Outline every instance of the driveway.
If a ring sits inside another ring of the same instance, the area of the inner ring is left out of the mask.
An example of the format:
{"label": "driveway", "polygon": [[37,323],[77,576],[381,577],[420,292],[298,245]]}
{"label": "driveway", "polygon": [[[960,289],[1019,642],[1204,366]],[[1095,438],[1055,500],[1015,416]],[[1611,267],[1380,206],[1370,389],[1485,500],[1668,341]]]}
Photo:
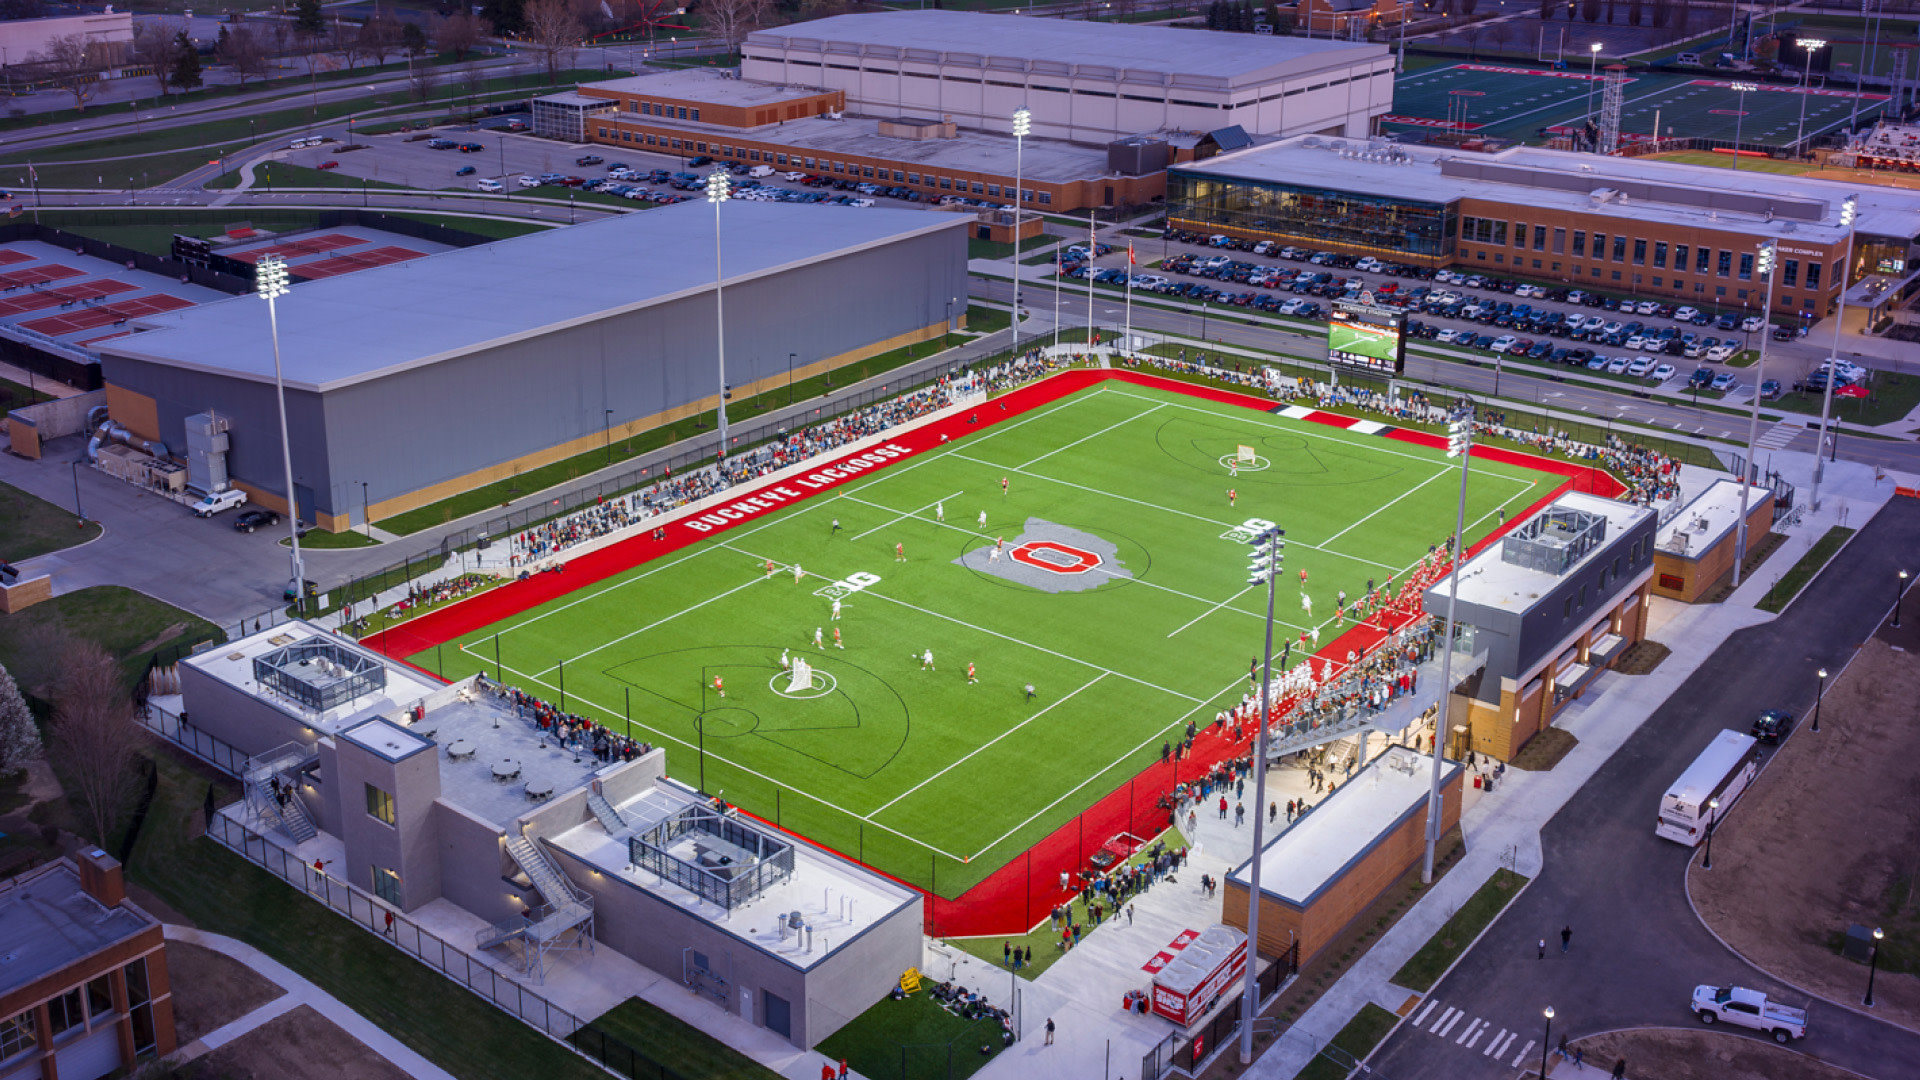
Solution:
{"label": "driveway", "polygon": [[[1744,728],[1757,711],[1776,706],[1802,713],[1813,705],[1817,667],[1837,670],[1885,616],[1894,571],[1920,547],[1920,500],[1896,498],[1874,519],[1780,619],[1736,633],[1665,703],[1541,832],[1546,869],[1381,1048],[1372,1064],[1391,1080],[1511,1077],[1516,1066],[1538,1068],[1546,1005],[1556,1009],[1553,1041],[1622,1028],[1691,1024],[1686,1003],[1695,984],[1737,982],[1800,1006],[1808,997],[1757,972],[1714,939],[1693,913],[1684,892],[1684,871],[1693,852],[1652,835],[1658,799],[1698,752],[1723,727]],[[1920,1035],[1819,1000],[1810,1003],[1809,1035],[1795,1050],[1867,1076],[1889,1080],[1911,1076],[1920,1055]],[[1561,954],[1558,935],[1564,925],[1574,929],[1571,951]],[[1792,738],[1820,738],[1803,725]],[[1548,941],[1544,960],[1536,943]]]}

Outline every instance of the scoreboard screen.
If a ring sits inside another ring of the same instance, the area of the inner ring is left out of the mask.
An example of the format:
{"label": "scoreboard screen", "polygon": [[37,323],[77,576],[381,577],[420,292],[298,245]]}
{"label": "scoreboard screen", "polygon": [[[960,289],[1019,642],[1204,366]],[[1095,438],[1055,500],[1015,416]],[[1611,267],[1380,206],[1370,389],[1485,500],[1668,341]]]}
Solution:
{"label": "scoreboard screen", "polygon": [[1405,358],[1404,333],[1406,318],[1404,313],[1365,302],[1364,297],[1361,302],[1335,301],[1328,327],[1329,361],[1333,364],[1377,374],[1398,375],[1404,372]]}

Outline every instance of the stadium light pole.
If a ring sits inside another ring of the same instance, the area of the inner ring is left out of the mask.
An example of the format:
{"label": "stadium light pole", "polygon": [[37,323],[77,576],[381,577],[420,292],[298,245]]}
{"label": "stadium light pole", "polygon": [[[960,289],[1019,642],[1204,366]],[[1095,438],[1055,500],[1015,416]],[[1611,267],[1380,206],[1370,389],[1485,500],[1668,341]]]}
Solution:
{"label": "stadium light pole", "polygon": [[290,445],[280,347],[277,326],[277,299],[289,291],[287,264],[277,253],[266,253],[256,260],[256,294],[267,302],[274,363],[274,370],[290,534],[291,585],[297,610],[304,613],[306,595],[304,574],[299,543],[298,509],[290,453]]}
{"label": "stadium light pole", "polygon": [[1836,376],[1841,345],[1847,290],[1850,282],[1854,237],[1853,224],[1857,215],[1858,194],[1850,194],[1843,201],[1840,212],[1840,225],[1847,230],[1845,255],[1839,274],[1839,298],[1835,318],[1832,354],[1832,361],[1828,366],[1822,394],[1822,409],[1815,455],[1810,505],[1816,512],[1820,507],[1820,490],[1823,479],[1825,459],[1822,453],[1828,434],[1834,380]]}
{"label": "stadium light pole", "polygon": [[1435,862],[1441,812],[1441,785],[1445,744],[1441,737],[1445,732],[1447,716],[1447,696],[1450,692],[1454,632],[1463,550],[1464,519],[1471,454],[1473,417],[1471,406],[1463,404],[1453,412],[1448,423],[1448,456],[1461,458],[1461,477],[1449,583],[1449,595],[1442,646],[1443,650],[1439,692],[1439,706],[1432,739],[1432,774],[1427,810],[1426,840],[1422,873],[1422,883],[1431,883]]}
{"label": "stadium light pole", "polygon": [[1810,70],[1812,53],[1828,45],[1826,40],[1815,38],[1803,38],[1798,41],[1798,45],[1805,50],[1805,65],[1803,69],[1802,89],[1799,120],[1794,147],[1796,157],[1803,153],[1804,126],[1806,105],[1810,83]]}
{"label": "stadium light pole", "polygon": [[1757,85],[1747,82],[1735,82],[1729,87],[1737,92],[1736,136],[1731,157],[1733,162],[1731,168],[1737,171],[1741,151],[1743,124],[1745,114],[1744,99],[1747,92],[1758,90]]}
{"label": "stadium light pole", "polygon": [[730,198],[730,177],[724,168],[715,168],[706,179],[706,198],[715,207],[716,325],[716,349],[720,392],[717,410],[720,444],[718,460],[724,463],[728,450],[726,403],[730,393],[725,374],[724,340],[723,279],[721,248],[720,206]]}
{"label": "stadium light pole", "polygon": [[1261,870],[1265,817],[1259,810],[1266,804],[1267,744],[1270,718],[1275,592],[1284,557],[1284,529],[1270,527],[1252,538],[1253,572],[1257,578],[1264,575],[1268,589],[1266,625],[1253,759],[1255,778],[1255,805],[1252,851],[1248,869],[1250,901],[1247,926],[1249,963],[1245,967],[1239,1058],[1243,1067],[1253,1061],[1253,1032],[1259,1004],[1258,975],[1257,971]]}
{"label": "stadium light pole", "polygon": [[1588,124],[1593,124],[1593,105],[1592,100],[1594,83],[1597,79],[1597,60],[1602,48],[1602,43],[1595,42],[1590,45],[1590,78],[1587,86],[1586,115],[1585,119]]}
{"label": "stadium light pole", "polygon": [[1029,110],[1023,105],[1012,114],[1012,130],[1016,143],[1016,181],[1014,195],[1014,216],[1013,233],[1014,259],[1012,309],[1010,321],[1011,339],[1011,350],[1018,355],[1018,327],[1020,315],[1020,268],[1021,214],[1024,190],[1023,185],[1023,156],[1024,140],[1031,130],[1031,115]]}
{"label": "stadium light pole", "polygon": [[[1746,460],[1740,482],[1739,517],[1737,523],[1736,557],[1732,573],[1732,584],[1736,589],[1741,584],[1744,559],[1747,552],[1747,514],[1750,489],[1752,485],[1758,433],[1760,386],[1764,380],[1766,356],[1770,333],[1762,333],[1756,366],[1754,391],[1750,411]],[[1756,271],[1765,277],[1767,282],[1762,317],[1763,323],[1771,316],[1776,277],[1777,241],[1769,240],[1758,247]]]}

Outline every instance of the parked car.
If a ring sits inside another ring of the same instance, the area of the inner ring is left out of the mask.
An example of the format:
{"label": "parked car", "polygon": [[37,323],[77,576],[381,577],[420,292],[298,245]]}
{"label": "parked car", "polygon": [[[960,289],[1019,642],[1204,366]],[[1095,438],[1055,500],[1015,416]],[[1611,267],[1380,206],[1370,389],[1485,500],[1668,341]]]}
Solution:
{"label": "parked car", "polygon": [[474,166],[468,165],[457,168],[455,176],[466,176],[475,174],[476,170]]}
{"label": "parked car", "polygon": [[499,192],[503,191],[503,185],[496,179],[483,177],[475,181],[475,189],[484,192]]}
{"label": "parked car", "polygon": [[222,491],[210,493],[192,505],[192,510],[195,515],[203,518],[212,516],[225,510],[244,505],[248,498],[245,492],[236,488],[228,488]]}
{"label": "parked car", "polygon": [[1737,378],[1732,372],[1724,372],[1714,377],[1711,384],[1711,389],[1722,393],[1729,392],[1739,385]]}
{"label": "parked car", "polygon": [[276,526],[280,521],[279,514],[268,510],[250,510],[237,516],[232,524],[236,531],[252,534],[258,528]]}
{"label": "parked car", "polygon": [[1750,734],[1762,743],[1777,744],[1787,736],[1794,722],[1793,714],[1780,710],[1766,710],[1759,714],[1750,729]]}
{"label": "parked car", "polygon": [[604,160],[601,156],[589,154],[576,157],[576,166],[587,166],[603,164]]}
{"label": "parked car", "polygon": [[1689,375],[1688,386],[1693,387],[1704,387],[1712,383],[1715,378],[1715,374],[1711,368],[1703,367],[1698,367]]}
{"label": "parked car", "polygon": [[1709,1025],[1722,1021],[1768,1033],[1780,1044],[1805,1036],[1806,1010],[1779,1005],[1767,999],[1765,993],[1735,986],[1719,987],[1700,984],[1692,993],[1691,1007],[1703,1024]]}
{"label": "parked car", "polygon": [[329,160],[321,163],[316,167],[321,170],[330,170],[339,168],[339,162],[336,160]]}
{"label": "parked car", "polygon": [[1762,330],[1765,325],[1765,320],[1760,316],[1748,316],[1740,323],[1740,329],[1745,332],[1756,332]]}
{"label": "parked car", "polygon": [[1669,363],[1661,363],[1655,367],[1649,376],[1650,380],[1657,383],[1663,382],[1674,377],[1677,372],[1675,366]]}
{"label": "parked car", "polygon": [[1761,384],[1759,393],[1762,400],[1776,400],[1783,394],[1783,386],[1779,380],[1771,379],[1766,379]]}

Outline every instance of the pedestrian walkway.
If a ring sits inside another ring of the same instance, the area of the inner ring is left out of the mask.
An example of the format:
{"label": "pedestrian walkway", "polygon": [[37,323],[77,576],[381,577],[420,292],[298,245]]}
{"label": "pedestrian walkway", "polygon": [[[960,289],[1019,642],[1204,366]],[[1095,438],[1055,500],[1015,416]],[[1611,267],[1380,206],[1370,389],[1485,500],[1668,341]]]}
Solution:
{"label": "pedestrian walkway", "polygon": [[180,1064],[224,1046],[299,1006],[308,1006],[415,1080],[455,1080],[452,1075],[431,1062],[300,975],[251,946],[231,938],[183,926],[167,924],[162,929],[167,940],[200,946],[230,957],[279,986],[285,994],[177,1050],[173,1063]]}
{"label": "pedestrian walkway", "polygon": [[1759,436],[1755,444],[1757,448],[1772,450],[1777,450],[1785,447],[1797,437],[1807,432],[1806,421],[1797,417],[1778,421]]}
{"label": "pedestrian walkway", "polygon": [[1517,1068],[1529,1059],[1529,1053],[1538,1043],[1530,1038],[1515,1051],[1514,1045],[1520,1036],[1517,1030],[1496,1026],[1491,1022],[1476,1016],[1471,1018],[1462,1010],[1445,1005],[1437,999],[1429,999],[1408,1022],[1413,1027],[1467,1052],[1477,1052],[1481,1057],[1506,1062],[1512,1050],[1510,1065]]}

